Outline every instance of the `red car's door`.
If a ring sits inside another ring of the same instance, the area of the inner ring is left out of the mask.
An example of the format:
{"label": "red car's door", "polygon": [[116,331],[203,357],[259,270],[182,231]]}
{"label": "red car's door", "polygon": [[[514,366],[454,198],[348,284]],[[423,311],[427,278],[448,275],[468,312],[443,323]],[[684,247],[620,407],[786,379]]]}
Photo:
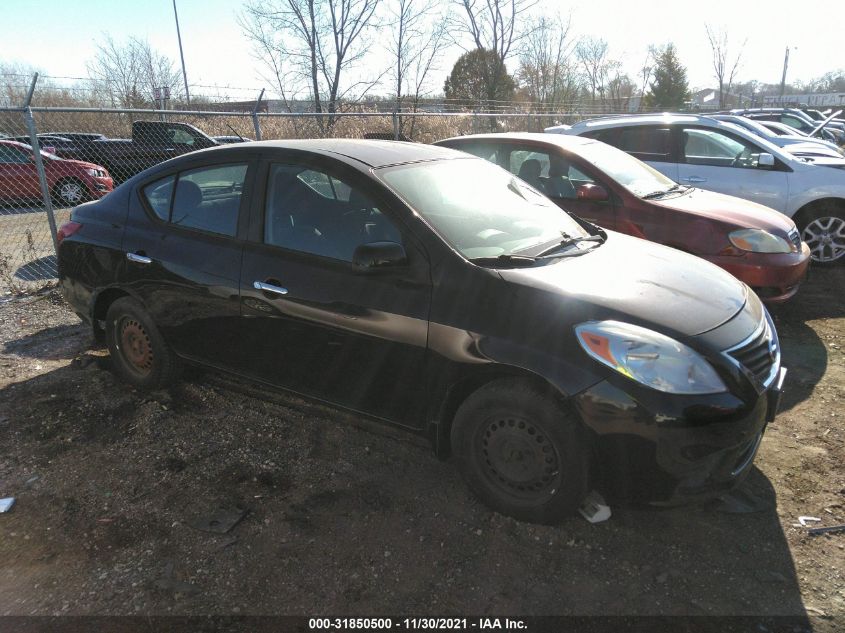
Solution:
{"label": "red car's door", "polygon": [[36,197],[40,195],[40,188],[36,168],[27,151],[15,145],[5,143],[0,145],[0,198],[13,199]]}

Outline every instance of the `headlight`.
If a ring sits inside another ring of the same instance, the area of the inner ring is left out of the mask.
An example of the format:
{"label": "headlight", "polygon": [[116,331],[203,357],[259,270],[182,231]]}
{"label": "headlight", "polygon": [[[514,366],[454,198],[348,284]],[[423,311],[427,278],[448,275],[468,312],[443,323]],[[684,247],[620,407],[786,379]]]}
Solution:
{"label": "headlight", "polygon": [[678,394],[708,394],[726,392],[727,388],[710,364],[696,352],[687,346],[673,339],[648,329],[616,321],[586,322],[575,327],[576,335],[581,346],[591,357],[633,380],[662,392]]}
{"label": "headlight", "polygon": [[791,252],[791,244],[785,239],[761,229],[754,229],[748,228],[734,231],[729,234],[729,240],[735,247],[745,251],[763,253],[787,253]]}

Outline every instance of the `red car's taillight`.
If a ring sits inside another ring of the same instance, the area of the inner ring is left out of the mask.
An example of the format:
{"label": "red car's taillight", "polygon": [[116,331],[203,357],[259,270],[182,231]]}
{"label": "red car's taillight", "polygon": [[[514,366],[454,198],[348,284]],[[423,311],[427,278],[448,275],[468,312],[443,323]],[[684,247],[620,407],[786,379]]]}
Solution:
{"label": "red car's taillight", "polygon": [[57,240],[59,244],[66,238],[76,233],[76,232],[84,226],[80,223],[70,221],[62,224],[57,233]]}

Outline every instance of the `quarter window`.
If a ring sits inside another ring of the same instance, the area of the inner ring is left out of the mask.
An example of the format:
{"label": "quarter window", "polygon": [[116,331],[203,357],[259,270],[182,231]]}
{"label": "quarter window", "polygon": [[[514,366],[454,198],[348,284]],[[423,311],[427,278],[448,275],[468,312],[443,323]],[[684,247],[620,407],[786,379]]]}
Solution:
{"label": "quarter window", "polygon": [[362,244],[379,241],[401,242],[400,233],[382,213],[371,198],[357,188],[326,172],[291,165],[275,164],[270,170],[265,214],[264,243],[292,250],[350,262],[355,249]]}
{"label": "quarter window", "polygon": [[169,221],[170,206],[172,198],[173,186],[175,182],[175,176],[169,176],[146,186],[143,190],[143,194],[147,201],[150,207],[158,218],[166,222]]}

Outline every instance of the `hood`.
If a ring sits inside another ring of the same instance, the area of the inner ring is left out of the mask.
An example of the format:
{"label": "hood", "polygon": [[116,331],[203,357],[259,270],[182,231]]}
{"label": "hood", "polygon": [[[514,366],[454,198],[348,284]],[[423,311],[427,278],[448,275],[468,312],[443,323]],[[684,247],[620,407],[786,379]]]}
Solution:
{"label": "hood", "polygon": [[793,221],[785,215],[766,206],[745,199],[706,190],[695,188],[682,195],[664,199],[649,200],[656,205],[735,225],[742,228],[759,228],[785,235],[795,226]]}
{"label": "hood", "polygon": [[843,154],[836,150],[830,147],[816,143],[806,142],[797,142],[784,145],[785,150],[792,154],[801,155],[825,156],[843,159]]}
{"label": "hood", "polygon": [[713,329],[729,320],[741,310],[746,302],[747,287],[730,274],[704,260],[677,250],[607,230],[608,240],[603,244],[580,256],[561,259],[550,265],[527,268],[500,270],[499,274],[508,282],[536,288],[579,302],[566,310],[574,318],[580,318],[581,313],[590,314],[592,318],[616,318],[664,332],[695,336]]}
{"label": "hood", "polygon": [[61,159],[58,161],[54,161],[58,163],[57,167],[60,166],[66,167],[70,166],[75,167],[81,169],[94,169],[101,170],[107,173],[107,171],[103,166],[88,162],[70,159]]}

